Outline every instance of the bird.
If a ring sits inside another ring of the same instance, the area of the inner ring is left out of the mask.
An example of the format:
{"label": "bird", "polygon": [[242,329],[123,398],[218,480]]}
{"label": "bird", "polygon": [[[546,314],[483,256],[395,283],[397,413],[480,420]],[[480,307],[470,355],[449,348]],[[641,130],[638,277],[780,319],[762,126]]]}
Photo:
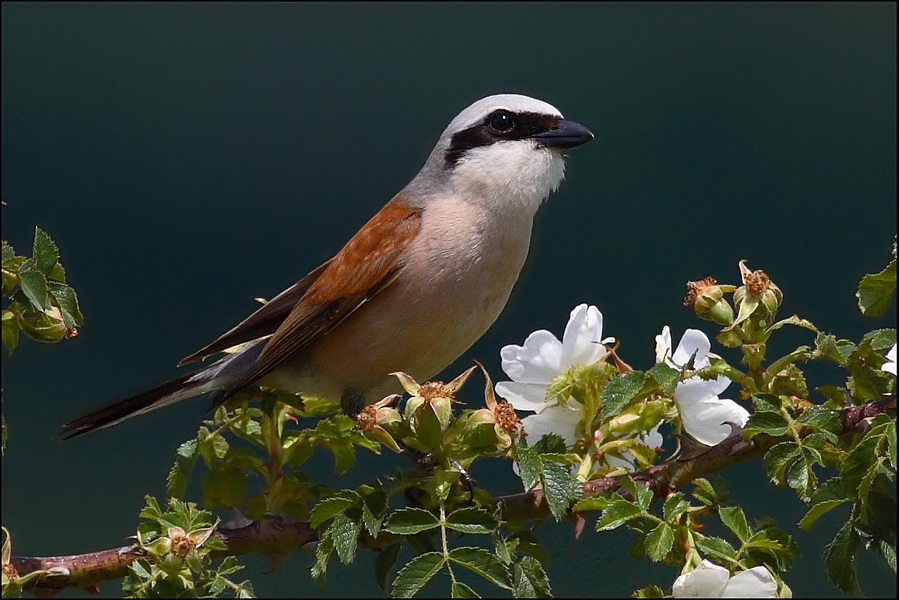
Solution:
{"label": "bird", "polygon": [[400,389],[394,372],[403,372],[422,382],[439,373],[475,343],[495,321],[507,303],[528,254],[534,217],[541,204],[563,181],[565,170],[564,151],[595,139],[590,129],[566,118],[553,105],[524,95],[498,94],[478,100],[459,113],[444,130],[418,174],[349,239],[337,253],[206,346],[182,359],[180,366],[232,349],[218,360],[134,396],[69,421],[56,436],[67,439],[117,424],[127,419],[192,397],[212,393],[212,404],[217,407],[248,386],[263,385],[296,394],[336,400],[350,415]]}

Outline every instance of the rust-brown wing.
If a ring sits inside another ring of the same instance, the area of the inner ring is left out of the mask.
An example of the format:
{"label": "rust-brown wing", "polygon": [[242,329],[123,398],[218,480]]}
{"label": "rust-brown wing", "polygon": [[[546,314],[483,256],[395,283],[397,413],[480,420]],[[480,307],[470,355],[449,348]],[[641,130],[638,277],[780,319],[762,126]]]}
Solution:
{"label": "rust-brown wing", "polygon": [[190,363],[239,344],[273,334],[308,290],[322,274],[330,262],[329,260],[312,271],[290,287],[280,293],[233,328],[223,334],[211,343],[181,360],[179,366]]}
{"label": "rust-brown wing", "polygon": [[420,230],[421,210],[410,206],[397,196],[357,232],[335,257],[325,265],[323,271],[296,304],[271,337],[248,373],[234,384],[228,392],[217,397],[215,402],[222,403],[235,393],[265,376],[293,355],[332,329],[394,280],[402,266],[401,256]]}

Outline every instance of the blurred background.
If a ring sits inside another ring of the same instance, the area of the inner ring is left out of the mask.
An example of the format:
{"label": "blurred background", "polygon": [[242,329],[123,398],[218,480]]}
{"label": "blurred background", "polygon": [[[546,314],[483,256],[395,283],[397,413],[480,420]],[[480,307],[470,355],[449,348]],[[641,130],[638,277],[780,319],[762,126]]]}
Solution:
{"label": "blurred background", "polygon": [[[710,275],[723,282],[739,282],[737,261],[765,270],[786,294],[782,315],[799,314],[840,337],[856,339],[871,328],[896,326],[895,306],[877,321],[860,316],[853,293],[861,276],[885,267],[896,230],[896,7],[895,3],[698,4],[550,4],[2,4],[2,236],[28,255],[35,224],[53,236],[87,319],[77,338],[51,346],[24,340],[10,359],[3,351],[3,410],[11,432],[2,471],[2,522],[12,531],[16,555],[58,555],[115,547],[134,529],[145,492],[161,496],[177,444],[193,436],[208,407],[204,399],[188,402],[71,442],[49,440],[65,420],[176,375],[175,363],[256,309],[255,297],[271,297],[330,256],[418,171],[443,128],[463,107],[488,94],[514,92],[541,98],[594,131],[597,140],[570,153],[567,180],[538,213],[531,253],[509,305],[491,330],[443,375],[450,378],[478,359],[501,381],[499,349],[545,327],[560,337],[572,308],[582,302],[597,305],[605,316],[605,333],[622,340],[621,357],[639,369],[652,366],[655,335],[668,323],[676,341],[687,326],[716,331],[681,305],[686,282]],[[546,524],[539,529],[552,554],[549,576],[556,596],[622,596],[652,582],[669,589],[676,569],[628,559],[632,533],[587,534],[575,545],[570,523]],[[797,597],[835,594],[823,575],[822,550],[847,515],[836,511],[807,534],[794,526],[805,510],[792,492],[771,489],[758,462],[725,472],[734,501],[744,503],[751,519],[773,516],[796,537],[804,554],[785,578]],[[326,589],[317,589],[307,577],[312,556],[292,554],[270,575],[267,560],[253,556],[244,561],[260,596],[376,596],[371,553],[362,553],[353,567],[330,566]],[[333,460],[316,454],[305,471],[333,485],[355,484],[392,468],[369,455],[345,480],[332,476]],[[521,486],[504,461],[477,462],[474,477],[495,494],[515,493]],[[896,580],[886,565],[860,559],[862,589],[871,595],[896,596]],[[813,341],[809,333],[791,330],[771,353]],[[118,595],[117,582],[102,586],[104,595]],[[476,402],[480,383],[464,391]],[[445,595],[442,583],[425,591]]]}

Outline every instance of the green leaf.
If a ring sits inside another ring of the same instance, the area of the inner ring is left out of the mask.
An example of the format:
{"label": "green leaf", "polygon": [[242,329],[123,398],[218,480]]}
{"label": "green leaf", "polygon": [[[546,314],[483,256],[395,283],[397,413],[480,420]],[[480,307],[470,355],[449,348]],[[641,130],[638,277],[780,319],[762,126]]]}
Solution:
{"label": "green leaf", "polygon": [[317,503],[310,513],[310,526],[314,528],[320,527],[322,523],[343,513],[348,509],[357,506],[361,503],[357,495],[355,498],[349,495],[338,494],[333,496],[326,498]]}
{"label": "green leaf", "polygon": [[539,454],[533,450],[524,446],[518,445],[518,460],[520,476],[525,491],[530,491],[541,479],[543,472],[543,462]]}
{"label": "green leaf", "polygon": [[567,467],[551,461],[543,461],[543,484],[544,496],[552,514],[557,521],[562,519],[566,515],[572,500],[577,500],[581,488],[578,484],[576,479]]}
{"label": "green leaf", "polygon": [[364,497],[362,507],[362,519],[366,529],[372,536],[376,537],[380,531],[383,519],[381,515],[386,511],[387,505],[387,495],[385,491],[378,490]]}
{"label": "green leaf", "polygon": [[50,293],[59,307],[62,319],[67,328],[75,328],[83,325],[83,318],[75,291],[71,288],[67,286],[58,287],[58,284],[50,284]]}
{"label": "green leaf", "polygon": [[658,363],[647,372],[659,385],[666,394],[673,395],[680,378],[680,372],[664,363]]}
{"label": "green leaf", "polygon": [[741,542],[745,543],[752,536],[752,531],[748,523],[741,507],[737,506],[732,506],[728,507],[720,507],[719,514],[723,524],[734,533]]}
{"label": "green leaf", "polygon": [[550,432],[545,434],[533,445],[532,450],[540,455],[549,453],[564,454],[567,449],[564,439],[558,434]]}
{"label": "green leaf", "polygon": [[815,340],[816,348],[816,355],[827,358],[840,365],[845,365],[846,358],[841,352],[836,338],[833,334],[818,333]]}
{"label": "green leaf", "polygon": [[867,316],[880,316],[888,309],[892,295],[896,287],[897,275],[897,262],[894,258],[885,269],[879,273],[866,275],[861,279],[856,295],[860,311]]}
{"label": "green leaf", "polygon": [[334,473],[341,474],[349,470],[355,463],[356,454],[355,453],[355,447],[352,442],[341,441],[326,442],[326,446],[333,453],[335,460]]}
{"label": "green leaf", "polygon": [[690,504],[685,498],[683,492],[677,492],[666,497],[663,508],[663,513],[665,521],[674,524],[679,517],[681,515],[690,508]]}
{"label": "green leaf", "polygon": [[854,532],[852,520],[842,526],[831,543],[825,548],[824,557],[828,579],[839,589],[847,594],[860,595],[861,591],[857,582],[855,553],[859,545],[859,539]]}
{"label": "green leaf", "polygon": [[316,548],[316,561],[310,570],[311,577],[318,586],[323,586],[327,570],[327,563],[330,556],[334,549],[333,541],[328,530],[323,534]]}
{"label": "green leaf", "polygon": [[9,260],[15,257],[15,253],[13,248],[6,240],[2,240],[2,254],[0,254],[0,262],[5,263]]}
{"label": "green leaf", "polygon": [[449,514],[446,519],[446,527],[453,530],[465,533],[474,534],[488,534],[496,530],[499,524],[495,517],[483,509],[472,507],[458,509]]}
{"label": "green leaf", "polygon": [[513,596],[516,598],[550,598],[552,595],[550,583],[543,567],[538,560],[531,556],[524,556],[520,562],[514,564],[513,569]]}
{"label": "green leaf", "polygon": [[809,530],[815,521],[828,512],[839,506],[848,502],[847,498],[838,500],[829,500],[813,504],[799,522],[799,527],[805,530]]}
{"label": "green leaf", "polygon": [[635,503],[642,509],[644,510],[648,509],[651,504],[654,497],[653,491],[647,486],[636,482],[632,479],[628,477],[623,480],[624,485],[634,499]]}
{"label": "green leaf", "polygon": [[57,263],[59,256],[57,247],[50,237],[43,231],[36,226],[33,247],[33,258],[38,271],[45,275],[49,275]]}
{"label": "green leaf", "polygon": [[469,586],[461,582],[453,581],[451,585],[451,598],[480,598],[480,596]]}
{"label": "green leaf", "polygon": [[775,437],[785,435],[789,427],[789,423],[784,415],[778,412],[768,411],[757,411],[750,416],[744,428],[744,434],[748,440],[760,432]]}
{"label": "green leaf", "polygon": [[240,506],[247,489],[247,479],[244,473],[237,467],[225,465],[207,472],[201,480],[201,486],[203,490],[203,504],[208,507],[227,506]]}
{"label": "green leaf", "polygon": [[48,286],[46,278],[43,274],[38,271],[26,271],[19,274],[20,286],[22,291],[36,310],[45,310],[50,307]]}
{"label": "green leaf", "polygon": [[829,410],[816,407],[810,407],[801,414],[797,420],[801,424],[807,426],[833,434],[839,434],[842,430],[842,426],[839,415],[836,411]]}
{"label": "green leaf", "polygon": [[386,591],[388,587],[390,573],[397,560],[402,544],[403,543],[399,542],[385,547],[379,552],[375,562],[375,572],[376,580],[381,589]]}
{"label": "green leaf", "polygon": [[782,442],[772,447],[765,455],[763,462],[767,473],[773,482],[778,483],[782,483],[784,479],[784,473],[788,467],[796,461],[801,456],[801,449],[793,442]]}
{"label": "green leaf", "polygon": [[452,550],[449,554],[450,560],[468,569],[498,586],[505,589],[512,589],[507,569],[494,554],[485,549],[477,547],[460,547]]}
{"label": "green leaf", "polygon": [[641,390],[647,376],[639,371],[631,371],[626,373],[614,376],[609,381],[602,393],[602,399],[600,413],[600,419],[604,421],[620,413]]}
{"label": "green leaf", "polygon": [[672,548],[674,540],[674,530],[666,523],[660,523],[646,535],[644,542],[645,549],[647,554],[652,561],[657,562],[663,560]]}
{"label": "green leaf", "polygon": [[697,540],[697,547],[703,552],[711,556],[722,560],[726,563],[735,562],[737,554],[733,547],[726,541],[720,538],[714,537],[706,537]]}
{"label": "green leaf", "polygon": [[615,529],[628,521],[641,516],[644,513],[640,507],[625,500],[621,499],[612,502],[602,513],[596,524],[596,531],[603,531]]}
{"label": "green leaf", "polygon": [[411,535],[437,527],[440,523],[437,517],[431,513],[423,509],[417,508],[403,508],[389,514],[382,528],[386,532],[402,535]]}
{"label": "green leaf", "polygon": [[361,522],[349,518],[345,512],[335,517],[328,529],[336,551],[340,559],[343,564],[350,564],[353,560],[356,552],[358,537],[361,531]]}
{"label": "green leaf", "polygon": [[176,452],[176,460],[171,469],[167,478],[167,496],[182,499],[198,456],[198,439],[193,439],[185,442],[180,445]]}
{"label": "green leaf", "polygon": [[444,563],[444,557],[442,553],[434,552],[429,552],[416,557],[399,571],[393,583],[392,596],[396,598],[411,598],[440,570]]}

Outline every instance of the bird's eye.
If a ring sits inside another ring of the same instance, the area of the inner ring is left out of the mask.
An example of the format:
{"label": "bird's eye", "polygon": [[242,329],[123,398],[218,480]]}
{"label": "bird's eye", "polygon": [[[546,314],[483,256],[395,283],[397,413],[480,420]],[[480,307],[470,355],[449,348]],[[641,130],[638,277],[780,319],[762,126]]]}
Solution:
{"label": "bird's eye", "polygon": [[516,127],[517,123],[513,115],[507,112],[499,112],[490,118],[489,127],[496,132],[503,134],[511,132]]}

